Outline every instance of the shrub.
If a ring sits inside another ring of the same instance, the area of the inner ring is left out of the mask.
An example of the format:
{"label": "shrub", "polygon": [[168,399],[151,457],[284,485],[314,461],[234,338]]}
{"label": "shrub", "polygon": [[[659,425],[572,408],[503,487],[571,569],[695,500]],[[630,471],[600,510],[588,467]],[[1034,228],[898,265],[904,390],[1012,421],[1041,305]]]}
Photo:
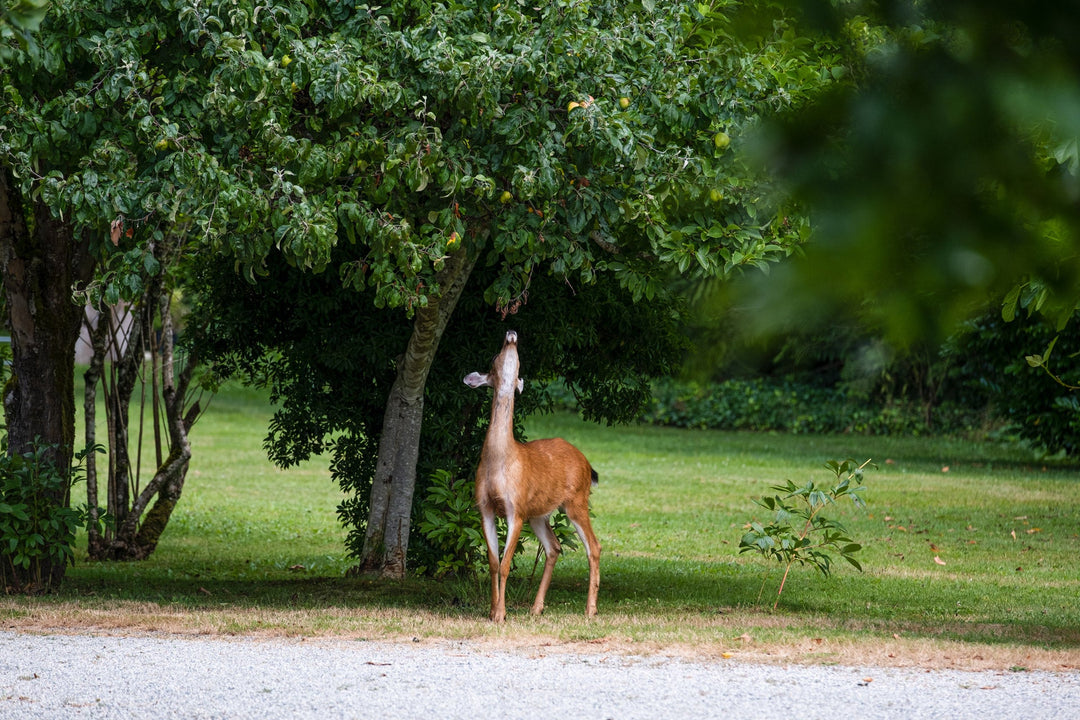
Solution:
{"label": "shrub", "polygon": [[953,380],[972,394],[982,393],[990,397],[996,410],[1018,435],[1047,454],[1061,453],[1074,455],[1080,451],[1080,391],[1071,388],[1080,383],[1080,324],[1075,319],[1059,331],[1039,316],[1020,311],[1011,322],[1004,322],[996,310],[970,321],[949,350],[956,356]]}
{"label": "shrub", "polygon": [[[487,550],[482,528],[482,517],[475,505],[474,496],[475,481],[471,476],[467,479],[455,478],[454,474],[445,470],[436,470],[428,480],[428,489],[421,503],[418,529],[425,542],[414,551],[417,573],[437,576],[471,576],[479,569],[487,567]],[[557,512],[550,519],[551,528],[565,551],[577,548],[577,534],[563,512]],[[523,538],[532,532],[526,523],[514,552],[515,561],[523,549]],[[501,542],[505,543],[506,521],[500,517],[497,522]]]}
{"label": "shrub", "polygon": [[82,477],[82,460],[91,451],[85,450],[75,455],[75,466],[67,470],[57,469],[49,457],[52,447],[36,442],[30,451],[20,455],[9,455],[0,451],[0,574],[5,590],[19,592],[38,592],[51,590],[58,575],[53,571],[73,561],[73,549],[76,532],[85,522],[88,514],[85,510],[69,507],[70,487]]}
{"label": "shrub", "polygon": [[814,567],[826,577],[830,576],[833,552],[861,572],[861,564],[853,557],[862,547],[853,541],[842,524],[823,515],[822,511],[843,497],[849,498],[860,508],[866,507],[861,495],[864,488],[862,481],[863,471],[870,461],[857,465],[853,459],[842,461],[827,461],[826,466],[835,475],[836,483],[822,488],[812,481],[800,486],[789,480],[770,488],[780,494],[762,496],[756,503],[770,512],[772,519],[766,526],[754,520],[740,542],[740,553],[757,552],[767,559],[777,560],[784,569],[773,610],[777,607],[792,565],[796,563]]}
{"label": "shrub", "polygon": [[946,433],[964,433],[982,425],[981,411],[949,403],[936,407],[932,415],[915,403],[895,402],[877,402],[839,388],[828,388],[782,380],[757,378],[748,380],[729,380],[719,383],[702,384],[665,379],[654,384],[652,400],[641,419],[647,423],[687,428],[731,430],[776,431],[796,433],[851,433],[872,435]]}

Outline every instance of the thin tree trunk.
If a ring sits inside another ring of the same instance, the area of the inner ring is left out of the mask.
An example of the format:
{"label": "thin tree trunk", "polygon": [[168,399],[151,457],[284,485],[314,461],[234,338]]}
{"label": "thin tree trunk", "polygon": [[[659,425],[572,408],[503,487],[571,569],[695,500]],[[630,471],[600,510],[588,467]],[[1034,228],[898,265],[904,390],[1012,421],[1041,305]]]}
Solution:
{"label": "thin tree trunk", "polygon": [[[92,352],[89,366],[84,375],[84,391],[85,447],[92,448],[97,444],[96,433],[96,402],[98,386],[103,373],[104,363],[110,336],[110,325],[102,315],[98,314],[96,325],[92,325],[84,310],[84,322],[90,341]],[[100,532],[98,523],[100,516],[96,452],[90,452],[85,458],[86,466],[87,500],[90,518],[87,529],[88,533],[88,554],[92,557],[98,557],[105,541]]]}
{"label": "thin tree trunk", "polygon": [[451,256],[437,278],[441,293],[438,298],[416,312],[413,329],[406,351],[400,360],[397,375],[387,402],[370,503],[370,509],[360,567],[364,572],[380,572],[384,577],[404,578],[423,413],[425,384],[443,333],[476,262],[476,256],[460,252]]}
{"label": "thin tree trunk", "polygon": [[[9,170],[0,169],[0,263],[7,308],[7,320],[12,339],[12,375],[2,395],[8,430],[8,453],[23,454],[37,441],[52,446],[46,458],[64,473],[70,471],[75,437],[74,414],[74,353],[84,310],[72,300],[72,288],[87,282],[95,265],[87,243],[76,240],[71,225],[52,217],[48,206],[35,202],[33,228],[28,227],[20,190]],[[61,582],[66,564],[45,559],[41,583],[29,582],[29,578],[3,578],[22,589],[41,590]],[[69,491],[45,500],[63,507],[71,500]],[[46,587],[28,587],[39,583]]]}
{"label": "thin tree trunk", "polygon": [[[185,401],[197,363],[191,357],[181,372],[176,374],[174,368],[174,346],[168,295],[159,292],[159,309],[162,320],[162,341],[160,346],[162,395],[165,410],[170,448],[169,454],[158,467],[154,476],[138,495],[132,505],[128,519],[118,530],[118,544],[122,545],[124,554],[120,559],[144,559],[153,552],[181,495],[191,456],[191,449],[188,434],[201,409],[197,402],[185,414]],[[153,506],[146,510],[152,500]]]}
{"label": "thin tree trunk", "polygon": [[[129,310],[132,322],[124,343],[120,342],[117,329],[110,330],[114,344],[121,347],[113,355],[113,369],[117,379],[107,391],[106,402],[111,414],[110,455],[118,458],[110,469],[110,508],[116,508],[114,531],[90,553],[95,559],[124,560],[142,560],[153,553],[181,495],[192,454],[188,434],[201,410],[198,402],[187,408],[188,393],[197,363],[192,357],[178,374],[175,369],[175,351],[171,313],[171,295],[161,275],[148,280],[143,295]],[[152,343],[152,391],[155,395],[154,407],[158,407],[157,390],[161,393],[169,452],[163,454],[160,434],[155,429],[155,458],[159,458],[154,475],[144,487],[140,487],[130,465],[128,419],[130,402],[143,365],[146,341],[152,330],[155,312],[160,316],[162,337],[160,343]],[[169,261],[166,255],[175,247],[169,243],[152,248],[164,268]]]}
{"label": "thin tree trunk", "polygon": [[130,508],[134,474],[131,466],[130,447],[130,403],[144,358],[144,337],[148,320],[146,306],[147,298],[155,298],[161,283],[152,280],[141,301],[127,308],[132,320],[126,337],[122,336],[123,318],[116,322],[111,311],[104,314],[110,321],[114,357],[113,366],[116,379],[106,396],[105,402],[109,409],[110,423],[109,451],[111,456],[109,510],[118,527],[127,521]]}

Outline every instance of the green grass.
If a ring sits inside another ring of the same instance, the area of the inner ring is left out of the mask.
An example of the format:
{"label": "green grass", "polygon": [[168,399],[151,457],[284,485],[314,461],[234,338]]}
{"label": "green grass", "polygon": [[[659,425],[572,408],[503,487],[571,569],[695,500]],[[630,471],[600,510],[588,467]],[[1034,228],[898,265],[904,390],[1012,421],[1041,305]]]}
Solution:
{"label": "green grass", "polygon": [[[562,435],[582,448],[601,475],[593,497],[594,525],[603,545],[600,615],[593,623],[583,619],[587,570],[583,552],[567,553],[560,561],[542,619],[526,615],[535,587],[531,558],[519,563],[510,582],[510,617],[505,629],[487,624],[487,574],[472,580],[439,581],[415,578],[399,583],[343,577],[349,564],[335,510],[341,496],[321,459],[287,472],[272,467],[261,448],[271,410],[260,393],[231,387],[219,395],[192,433],[194,457],[183,497],[154,556],[142,563],[91,563],[81,551],[60,592],[47,598],[0,598],[0,614],[12,625],[81,625],[232,633],[264,631],[370,637],[454,637],[573,641],[599,640],[666,647],[759,648],[763,653],[798,647],[799,657],[817,658],[815,647],[862,647],[905,641],[949,641],[1006,651],[1006,668],[1039,651],[1066,652],[1074,663],[1080,644],[1080,477],[1075,466],[1036,464],[1019,448],[947,439],[795,436],[590,425],[565,415],[534,418],[528,423],[531,437]],[[771,610],[782,570],[757,556],[737,553],[746,522],[766,517],[752,501],[781,479],[828,481],[824,460],[872,458],[878,468],[867,473],[866,511],[845,503],[829,510],[862,545],[863,574],[841,562],[829,579],[806,567],[792,570],[776,613]]]}

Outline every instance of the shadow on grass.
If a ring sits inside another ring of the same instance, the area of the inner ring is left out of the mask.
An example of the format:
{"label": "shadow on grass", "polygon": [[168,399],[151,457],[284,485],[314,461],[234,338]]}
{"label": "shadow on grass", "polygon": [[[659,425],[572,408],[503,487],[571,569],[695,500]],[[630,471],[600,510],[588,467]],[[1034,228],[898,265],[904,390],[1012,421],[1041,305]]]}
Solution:
{"label": "shadow on grass", "polygon": [[[990,644],[1020,644],[1052,649],[1080,648],[1080,614],[1073,601],[1076,587],[1036,588],[1039,598],[1025,597],[1016,610],[1006,601],[985,602],[985,598],[1003,596],[1002,588],[965,580],[913,582],[910,578],[894,578],[843,572],[826,579],[808,570],[793,570],[776,613],[772,609],[781,572],[776,568],[727,562],[693,564],[622,558],[607,563],[601,579],[600,613],[645,621],[676,637],[682,625],[707,626],[718,616],[729,616],[752,631],[754,627],[781,628],[798,636],[830,632],[844,636],[931,638]],[[164,572],[139,572],[137,580],[87,565],[70,574],[61,592],[34,603],[73,602],[82,607],[109,607],[115,602],[143,603],[166,612],[221,612],[234,616],[241,632],[246,626],[245,613],[317,613],[382,612],[397,617],[428,614],[454,620],[486,622],[489,583],[486,573],[473,578],[436,580],[414,577],[401,581],[302,574],[253,580],[204,576],[169,577]],[[584,561],[560,563],[547,598],[548,612],[572,617],[584,609],[587,580]],[[512,614],[526,614],[539,578],[530,576],[531,563],[522,563],[511,576],[507,597]]]}

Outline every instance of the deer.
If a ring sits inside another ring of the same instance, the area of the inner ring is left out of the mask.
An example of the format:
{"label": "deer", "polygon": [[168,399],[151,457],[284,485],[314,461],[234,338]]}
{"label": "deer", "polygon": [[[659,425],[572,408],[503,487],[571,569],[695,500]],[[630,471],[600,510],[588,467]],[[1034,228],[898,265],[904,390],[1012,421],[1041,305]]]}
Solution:
{"label": "deer", "polygon": [[[514,394],[523,392],[524,382],[519,376],[518,335],[512,330],[506,333],[503,345],[487,373],[471,372],[463,380],[471,388],[491,387],[493,391],[490,421],[476,474],[475,498],[482,517],[482,528],[487,547],[491,579],[491,621],[502,624],[506,617],[505,592],[514,551],[526,519],[543,547],[546,557],[542,577],[531,611],[535,615],[541,615],[555,565],[562,548],[549,523],[550,516],[558,509],[566,514],[587,551],[589,574],[586,616],[591,618],[596,615],[599,584],[599,563],[601,547],[593,531],[589,514],[589,498],[592,486],[598,483],[598,475],[580,450],[562,438],[539,439],[527,442],[519,442],[513,435]],[[506,518],[508,529],[504,549],[501,557],[495,517]]]}

